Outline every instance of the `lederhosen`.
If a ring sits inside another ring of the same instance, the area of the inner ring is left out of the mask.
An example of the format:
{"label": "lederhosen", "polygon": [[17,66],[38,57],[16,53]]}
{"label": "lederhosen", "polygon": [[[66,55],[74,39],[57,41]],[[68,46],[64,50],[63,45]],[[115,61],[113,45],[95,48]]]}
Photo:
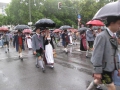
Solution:
{"label": "lederhosen", "polygon": [[3,36],[5,41],[4,40],[4,45],[9,45],[9,42],[7,40],[7,35],[5,35]]}
{"label": "lederhosen", "polygon": [[[113,77],[112,79],[113,73],[115,71],[109,72],[110,71],[105,71],[103,70],[102,76],[102,80],[101,80],[103,84],[111,84],[113,81]],[[117,39],[112,37],[111,36],[107,30],[106,30],[110,37],[110,39],[109,39],[112,46],[115,50],[114,54],[114,58],[115,70],[117,70],[116,63],[115,54],[116,56],[116,51],[118,48],[118,46]]]}
{"label": "lederhosen", "polygon": [[[36,50],[37,55],[36,53],[37,58],[38,57],[41,56],[42,58],[43,54],[43,50],[40,46],[40,49]],[[37,33],[36,35],[38,36]]]}

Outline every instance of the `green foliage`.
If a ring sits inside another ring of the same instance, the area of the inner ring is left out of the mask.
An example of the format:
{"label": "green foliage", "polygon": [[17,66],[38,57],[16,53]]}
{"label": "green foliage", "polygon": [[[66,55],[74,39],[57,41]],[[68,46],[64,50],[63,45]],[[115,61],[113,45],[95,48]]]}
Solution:
{"label": "green foliage", "polygon": [[[38,20],[42,18],[49,18],[56,22],[56,26],[57,28],[61,26],[62,25],[75,25],[73,26],[77,27],[77,14],[80,14],[82,17],[82,21],[80,21],[84,24],[88,21],[92,19],[94,15],[101,7],[110,2],[109,0],[99,0],[99,2],[96,2],[96,0],[35,0],[36,4],[36,7],[34,4],[34,0],[30,0],[32,2],[30,3],[29,2],[29,0],[26,0],[24,2],[20,3],[20,0],[12,0],[12,1],[8,6],[6,9],[7,16],[0,15],[0,21],[1,19],[0,25],[5,24],[15,24],[13,25],[20,24],[26,24],[30,21],[29,14],[29,3],[30,5],[31,11],[31,20],[33,23],[33,24]],[[58,8],[58,2],[61,2],[62,4],[62,8],[60,11]]]}

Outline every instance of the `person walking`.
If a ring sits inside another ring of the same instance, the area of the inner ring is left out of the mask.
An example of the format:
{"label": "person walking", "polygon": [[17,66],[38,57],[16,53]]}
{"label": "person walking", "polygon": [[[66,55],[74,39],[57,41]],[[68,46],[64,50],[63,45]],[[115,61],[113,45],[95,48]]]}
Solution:
{"label": "person walking", "polygon": [[118,55],[119,55],[118,52],[118,45],[116,37],[114,33],[115,33],[119,30],[120,26],[120,16],[108,16],[107,19],[107,29],[101,32],[96,38],[94,44],[94,49],[93,54],[91,60],[92,63],[94,67],[94,71],[93,75],[94,79],[90,84],[86,90],[94,90],[94,89],[97,85],[101,84],[101,83],[106,85],[107,86],[107,90],[116,90],[115,85],[114,86],[112,75],[113,77],[113,73],[116,69],[118,72],[118,76],[120,76],[120,63]]}
{"label": "person walking", "polygon": [[92,25],[89,25],[89,28],[86,32],[86,37],[88,44],[89,48],[86,52],[86,58],[88,58],[89,50],[93,49],[94,39],[95,41],[95,35],[96,35],[95,31],[92,30]]}
{"label": "person walking", "polygon": [[64,48],[64,50],[67,54],[68,52],[67,46],[70,42],[70,41],[67,31],[68,30],[64,30],[64,31],[62,35],[62,40]]}
{"label": "person walking", "polygon": [[15,48],[16,46],[16,51],[19,52],[19,57],[21,60],[22,62],[23,60],[22,50],[25,50],[24,45],[24,41],[25,39],[21,31],[22,30],[18,30],[17,34],[14,36],[13,45]]}
{"label": "person walking", "polygon": [[75,31],[73,34],[73,45],[77,45],[77,36]]}
{"label": "person walking", "polygon": [[45,72],[45,70],[42,57],[43,56],[44,48],[44,41],[43,36],[39,33],[41,33],[41,29],[38,27],[36,27],[35,31],[37,33],[32,36],[32,44],[33,54],[36,55],[37,59],[36,57],[36,66],[38,69],[40,65],[41,68],[43,73]]}
{"label": "person walking", "polygon": [[100,34],[102,31],[100,27],[98,27],[98,29],[96,33],[96,36]]}
{"label": "person walking", "polygon": [[26,43],[29,50],[32,49],[32,39],[31,41],[32,38],[29,33],[27,34],[26,35]]}
{"label": "person walking", "polygon": [[73,36],[72,31],[69,31],[68,35],[70,40],[70,45],[73,45]]}
{"label": "person walking", "polygon": [[8,32],[4,32],[3,37],[2,36],[3,43],[5,46],[5,53],[9,52],[9,43],[10,39],[7,33]]}
{"label": "person walking", "polygon": [[60,46],[60,36],[59,32],[55,32],[57,33],[54,33],[55,41],[56,45],[59,46]]}
{"label": "person walking", "polygon": [[83,51],[87,51],[88,45],[87,44],[86,37],[86,33],[85,32],[81,34],[80,35],[81,38],[80,43],[80,50]]}
{"label": "person walking", "polygon": [[46,34],[44,40],[45,56],[45,60],[44,60],[46,65],[50,66],[49,67],[53,69],[54,67],[54,59],[53,55],[55,51],[55,49],[52,38],[50,35],[49,29],[46,29]]}

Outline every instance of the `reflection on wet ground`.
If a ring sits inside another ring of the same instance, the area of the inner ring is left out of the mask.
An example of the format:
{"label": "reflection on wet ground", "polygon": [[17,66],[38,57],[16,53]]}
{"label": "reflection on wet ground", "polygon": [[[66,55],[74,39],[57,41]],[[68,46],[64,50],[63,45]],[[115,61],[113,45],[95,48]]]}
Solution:
{"label": "reflection on wet ground", "polygon": [[54,62],[58,64],[59,64],[65,67],[72,69],[74,69],[87,74],[92,75],[92,74],[91,70],[90,70],[83,68],[78,68],[70,64],[57,61]]}
{"label": "reflection on wet ground", "polygon": [[65,54],[65,52],[61,50],[58,50],[57,53],[57,58],[55,58],[55,63],[57,63],[65,67],[77,70],[81,72],[85,73],[89,75],[92,75],[92,64],[90,62],[90,57],[89,59],[84,56],[86,56],[86,52],[78,52],[74,50],[78,49],[78,47],[74,46],[76,47],[70,47],[68,48],[69,52],[68,54]]}
{"label": "reflection on wet ground", "polygon": [[[67,54],[63,51],[62,47],[60,47],[56,48],[57,56],[55,59],[55,69],[51,72],[52,71],[48,70],[45,71],[50,72],[43,75],[44,74],[40,72],[40,69],[35,68],[35,59],[36,57],[32,54],[32,50],[27,50],[23,52],[23,56],[24,58],[23,62],[20,61],[18,56],[18,52],[17,54],[15,50],[16,49],[10,48],[10,53],[4,54],[6,53],[3,53],[4,50],[5,49],[0,49],[0,53],[1,57],[0,59],[0,63],[2,63],[0,66],[0,81],[4,81],[2,82],[0,82],[0,87],[3,88],[5,87],[7,80],[11,83],[7,83],[9,87],[10,86],[13,87],[17,85],[17,84],[23,87],[24,86],[24,88],[28,86],[31,88],[33,88],[30,86],[34,86],[36,87],[36,81],[40,82],[38,83],[39,85],[37,86],[38,88],[43,86],[45,85],[42,85],[40,86],[41,79],[43,82],[41,83],[45,82],[45,84],[50,80],[53,81],[54,85],[53,83],[54,86],[57,80],[60,82],[60,80],[62,80],[64,81],[62,82],[58,84],[62,86],[65,85],[64,87],[67,88],[67,87],[70,89],[63,89],[66,90],[73,90],[69,88],[71,85],[76,84],[74,85],[79,87],[76,89],[75,90],[81,90],[78,88],[83,87],[82,88],[86,85],[84,82],[93,80],[92,79],[92,73],[93,67],[90,61],[90,58],[85,58],[86,52],[78,51],[75,50],[78,49],[79,49],[79,45],[75,46],[70,46],[68,47],[69,53]],[[71,75],[71,72],[73,76],[69,77],[68,79],[72,80],[72,78],[74,82],[70,85],[68,83],[70,82],[67,82],[67,84],[64,83],[68,80],[65,78],[63,78],[66,74]],[[43,78],[47,75],[49,79],[47,79],[48,81],[45,81]],[[10,80],[11,79],[15,78],[13,85],[12,84]],[[8,68],[12,70],[8,72],[7,67],[8,69],[7,65],[10,66],[12,66]],[[49,77],[51,77],[51,74],[53,78],[55,75],[55,81]],[[28,78],[31,81],[29,82],[33,84],[31,85],[28,83],[25,82],[27,82],[29,81]],[[3,89],[6,90],[17,90],[15,89]],[[25,83],[25,86],[23,84],[24,83],[23,81],[24,79]],[[56,90],[60,90],[62,89],[58,89],[58,86]],[[74,80],[74,77],[76,77],[76,80]],[[28,90],[26,89],[20,89],[23,90]],[[28,89],[29,90],[35,90],[33,89]],[[54,90],[53,88],[49,90]],[[82,84],[81,81],[81,80],[83,80]],[[51,86],[53,85],[49,85],[47,86]],[[37,90],[39,90],[39,89],[35,89]],[[90,55],[91,57],[91,52]],[[60,75],[59,77],[57,76]],[[47,90],[49,89],[44,89]],[[86,89],[81,89],[84,90]],[[41,73],[41,77],[40,75]],[[38,79],[39,77],[40,79]],[[81,87],[80,85],[81,83]],[[20,86],[19,88],[21,88]],[[42,88],[41,90],[43,90]],[[105,88],[104,90],[106,90]],[[14,68],[15,67],[17,68]],[[65,72],[65,75],[64,74]],[[16,83],[17,82],[19,83]]]}

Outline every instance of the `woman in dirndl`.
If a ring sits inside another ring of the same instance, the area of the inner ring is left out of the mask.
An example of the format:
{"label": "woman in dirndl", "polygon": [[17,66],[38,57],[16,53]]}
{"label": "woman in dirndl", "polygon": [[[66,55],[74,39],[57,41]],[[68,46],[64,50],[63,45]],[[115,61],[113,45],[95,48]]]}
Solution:
{"label": "woman in dirndl", "polygon": [[27,47],[30,49],[28,50],[32,49],[32,38],[29,33],[26,35],[26,41]]}
{"label": "woman in dirndl", "polygon": [[55,50],[52,38],[50,35],[49,29],[46,29],[46,34],[44,39],[45,39],[44,43],[45,53],[45,57],[44,62],[45,60],[45,65],[46,65],[53,69],[54,67],[54,56],[53,55],[55,51],[54,48]]}

